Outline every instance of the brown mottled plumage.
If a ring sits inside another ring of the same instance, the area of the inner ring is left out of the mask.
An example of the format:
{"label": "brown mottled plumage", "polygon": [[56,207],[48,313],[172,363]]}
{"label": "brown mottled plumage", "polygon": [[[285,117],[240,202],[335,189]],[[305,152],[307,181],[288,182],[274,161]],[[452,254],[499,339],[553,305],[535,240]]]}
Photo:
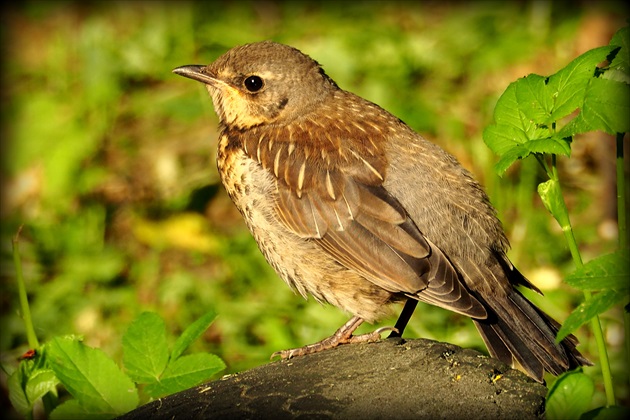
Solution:
{"label": "brown mottled plumage", "polygon": [[364,321],[373,322],[384,314],[388,302],[407,301],[393,334],[401,334],[418,300],[472,317],[492,355],[507,363],[520,365],[529,375],[541,382],[545,370],[555,374],[589,363],[575,348],[577,341],[572,335],[559,344],[554,341],[559,325],[523,297],[514,286],[521,285],[537,290],[512,266],[505,253],[509,245],[494,211],[481,187],[454,158],[410,129],[406,124],[378,106],[338,87],[323,71],[318,63],[294,48],[269,41],[234,47],[209,66],[182,66],[173,72],[206,84],[221,122],[217,165],[224,186],[244,218],[267,261],[288,284],[305,297],[309,294],[355,315],[327,340],[301,348],[277,352],[284,358],[313,352],[345,343],[377,339],[381,331],[353,337],[352,333]]}

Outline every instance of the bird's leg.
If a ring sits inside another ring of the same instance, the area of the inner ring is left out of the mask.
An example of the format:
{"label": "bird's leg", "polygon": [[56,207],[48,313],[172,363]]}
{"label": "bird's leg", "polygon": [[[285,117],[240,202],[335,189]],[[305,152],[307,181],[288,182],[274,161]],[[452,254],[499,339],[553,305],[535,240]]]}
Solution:
{"label": "bird's leg", "polygon": [[372,342],[380,340],[381,333],[385,331],[396,331],[396,327],[382,327],[372,332],[356,336],[351,335],[364,321],[361,317],[355,316],[342,326],[332,335],[318,342],[298,348],[279,351],[272,354],[271,358],[279,356],[283,359],[288,359],[297,356],[302,356],[308,354],[315,353],[336,347],[339,345],[344,344],[368,342]]}
{"label": "bird's leg", "polygon": [[409,298],[406,302],[400,315],[396,323],[394,328],[388,338],[401,337],[418,303],[418,300]]}

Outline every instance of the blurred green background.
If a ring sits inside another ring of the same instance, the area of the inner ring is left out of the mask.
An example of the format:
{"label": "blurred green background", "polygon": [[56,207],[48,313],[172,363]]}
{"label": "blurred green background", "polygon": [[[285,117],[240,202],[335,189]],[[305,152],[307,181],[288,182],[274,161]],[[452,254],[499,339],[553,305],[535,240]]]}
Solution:
{"label": "blurred green background", "polygon": [[[20,248],[36,330],[41,341],[60,334],[82,334],[88,345],[99,347],[120,362],[122,332],[141,311],[152,310],[164,317],[174,336],[209,309],[218,312],[218,318],[193,350],[217,353],[233,372],[264,364],[275,350],[311,343],[330,334],[350,317],[337,309],[295,296],[267,265],[219,183],[215,165],[217,118],[203,86],[170,73],[177,65],[209,63],[236,44],[269,39],[293,45],[315,58],[338,84],[382,106],[455,155],[485,185],[512,242],[511,259],[547,296],[535,301],[560,321],[581,301],[581,295],[561,284],[562,277],[573,269],[562,233],[541,205],[534,188],[543,178],[534,161],[524,161],[499,180],[492,169],[496,159],[484,145],[480,134],[491,121],[495,102],[509,83],[530,73],[552,74],[589,49],[607,44],[615,31],[626,24],[628,14],[623,2],[577,2],[571,5],[546,1],[494,2],[308,2],[304,1],[116,2],[25,1],[19,6],[2,6],[2,187],[0,348],[3,366],[14,366],[26,348],[11,254],[11,240],[21,224]],[[562,177],[577,237],[585,261],[616,247],[614,155],[614,140],[596,133],[574,141],[572,158],[561,160]],[[405,336],[432,338],[486,351],[470,320],[421,303]],[[614,372],[623,372],[623,329],[619,310],[602,316]],[[595,344],[586,328],[578,332],[583,352],[596,361]],[[378,325],[392,325],[396,314]],[[621,392],[627,396],[627,384],[619,384]],[[597,378],[597,367],[585,369]],[[605,403],[602,394],[593,406]]]}

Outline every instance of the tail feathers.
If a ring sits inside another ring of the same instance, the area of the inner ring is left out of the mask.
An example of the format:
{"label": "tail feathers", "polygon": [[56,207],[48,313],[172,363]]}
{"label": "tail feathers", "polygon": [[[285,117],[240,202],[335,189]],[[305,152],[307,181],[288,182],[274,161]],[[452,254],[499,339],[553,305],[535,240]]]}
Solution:
{"label": "tail feathers", "polygon": [[555,338],[560,325],[554,320],[532,304],[515,289],[504,299],[494,299],[490,302],[483,302],[487,308],[493,308],[488,318],[483,320],[476,319],[474,322],[489,350],[490,354],[507,364],[513,365],[516,361],[529,376],[542,383],[544,371],[557,375],[582,365],[592,365],[589,361],[580,354],[576,347],[578,343],[576,338],[572,335],[566,338],[560,343],[555,343]]}

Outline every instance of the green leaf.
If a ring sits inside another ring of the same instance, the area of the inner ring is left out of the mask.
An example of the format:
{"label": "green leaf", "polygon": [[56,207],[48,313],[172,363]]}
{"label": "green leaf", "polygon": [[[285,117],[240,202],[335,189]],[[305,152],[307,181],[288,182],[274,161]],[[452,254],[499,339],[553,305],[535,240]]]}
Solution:
{"label": "green leaf", "polygon": [[123,336],[123,363],[128,373],[133,380],[139,383],[152,383],[158,380],[158,379],[168,364],[169,356],[166,334],[166,328],[164,322],[160,316],[154,313],[149,312],[145,312],[139,315],[137,319],[133,321]]}
{"label": "green leaf", "polygon": [[22,386],[24,376],[22,369],[18,368],[10,375],[7,382],[9,394],[9,399],[16,412],[27,418],[32,409],[32,404],[30,403]]}
{"label": "green leaf", "polygon": [[485,144],[495,153],[500,156],[506,153],[514,147],[525,143],[528,139],[526,136],[524,131],[515,127],[503,124],[489,125],[484,131],[483,136]]}
{"label": "green leaf", "polygon": [[553,110],[553,100],[552,96],[548,90],[546,84],[547,78],[535,74],[531,74],[523,78],[518,80],[516,84],[516,89],[515,94],[519,110],[529,119],[538,125],[544,124],[548,126],[555,120],[549,119]]}
{"label": "green leaf", "polygon": [[505,125],[522,129],[521,122],[522,124],[522,119],[518,110],[519,108],[516,96],[516,92],[518,80],[511,83],[497,101],[493,115],[495,121],[497,125]]}
{"label": "green leaf", "polygon": [[154,383],[146,386],[145,390],[151,397],[156,398],[190,388],[199,384],[211,378],[212,376],[226,367],[224,362],[216,355],[205,353],[197,353],[183,356],[171,362],[160,379],[159,383]]}
{"label": "green leaf", "polygon": [[630,76],[630,27],[626,26],[618,30],[612,38],[609,45],[622,47],[621,49],[611,62],[609,67],[612,69],[618,70],[626,76]]}
{"label": "green leaf", "polygon": [[171,360],[178,359],[188,347],[205,332],[212,323],[216,317],[216,313],[212,311],[205,314],[188,327],[185,330],[177,340],[174,345],[171,355]]}
{"label": "green leaf", "polygon": [[601,256],[590,261],[581,268],[576,270],[565,279],[568,284],[575,288],[580,290],[595,291],[605,289],[627,290],[630,286],[630,273],[628,267],[630,267],[630,258],[626,251],[621,250],[614,253]]}
{"label": "green leaf", "polygon": [[92,411],[82,406],[78,400],[68,400],[59,405],[51,412],[50,419],[53,420],[81,420],[88,419],[93,420],[104,419],[111,419],[113,416],[109,413],[101,413]]}
{"label": "green leaf", "polygon": [[608,289],[592,296],[592,298],[582,303],[570,314],[562,325],[555,340],[559,342],[595,316],[605,312],[615,305],[621,302],[628,297],[627,292],[622,292]]}
{"label": "green leaf", "polygon": [[630,131],[630,85],[617,81],[601,78],[597,78],[590,81],[585,97],[582,112],[582,117],[589,127],[589,131],[600,130],[609,134],[621,133]]}
{"label": "green leaf", "polygon": [[484,141],[489,148],[501,157],[495,168],[498,174],[502,175],[516,160],[525,158],[532,153],[542,153],[570,155],[570,142],[566,139],[552,134],[550,115],[552,111],[553,99],[546,85],[544,77],[532,74],[511,84],[500,98],[495,108],[494,117],[496,124],[488,126],[484,131],[483,135]]}
{"label": "green leaf", "polygon": [[559,182],[553,179],[547,181],[538,185],[538,191],[543,203],[548,210],[558,222],[562,229],[565,230],[570,228],[570,221],[567,208],[563,198]]}
{"label": "green leaf", "polygon": [[580,418],[580,420],[624,420],[630,418],[630,409],[626,407],[616,405],[614,406],[602,407],[598,407],[597,409],[584,413]]}
{"label": "green leaf", "polygon": [[594,392],[594,384],[592,378],[581,372],[577,371],[564,373],[558,377],[549,390],[547,397],[545,414],[547,419],[551,420],[556,419],[578,419],[589,408]]}
{"label": "green leaf", "polygon": [[506,90],[499,99],[495,107],[494,114],[495,125],[490,125],[484,132],[483,136],[486,143],[491,150],[500,155],[507,150],[515,145],[524,143],[530,139],[537,138],[543,138],[549,136],[549,130],[542,128],[530,118],[523,113],[516,94],[519,84],[526,83],[524,77],[510,84]]}
{"label": "green leaf", "polygon": [[531,140],[524,145],[532,153],[542,153],[569,156],[571,151],[570,141],[565,138],[554,136],[546,138]]}
{"label": "green leaf", "polygon": [[[555,128],[553,124],[584,105],[586,90],[590,80],[594,79],[596,68],[615,47],[607,46],[591,50],[578,57],[561,70],[548,78],[539,75],[531,74],[510,84],[498,101],[494,113],[495,124],[485,128],[483,135],[484,141],[489,148],[501,157],[495,168],[499,175],[503,174],[512,163],[533,153],[558,154],[569,156],[570,152],[570,137],[579,132],[590,131],[589,126],[594,124],[607,127],[623,128],[628,120],[622,118],[625,101],[629,95],[624,97],[622,92],[616,92],[615,95],[596,96],[599,92],[591,93],[589,99],[593,105],[592,112],[583,117],[580,113],[578,122],[568,122],[568,128],[560,128],[559,133],[554,133]],[[600,109],[604,115],[592,114]],[[600,122],[603,117],[607,123]]]}
{"label": "green leaf", "polygon": [[500,176],[516,161],[523,158],[528,156],[530,153],[526,147],[522,145],[519,145],[512,148],[503,154],[495,166],[495,169],[498,175]]}
{"label": "green leaf", "polygon": [[45,395],[49,392],[56,393],[56,387],[59,382],[53,371],[49,369],[38,369],[31,374],[26,384],[25,391],[29,401],[34,402]]}
{"label": "green leaf", "polygon": [[139,401],[138,394],[134,384],[102,350],[89,347],[71,337],[55,337],[46,347],[48,361],[57,377],[71,395],[75,397],[83,408],[90,413],[99,413],[114,416],[128,412],[137,406]]}
{"label": "green leaf", "polygon": [[576,117],[572,119],[557,132],[556,135],[561,138],[570,138],[578,134],[585,133],[591,131],[591,127],[589,123],[584,120],[582,113],[579,113]]}
{"label": "green leaf", "polygon": [[593,78],[598,64],[606,60],[608,54],[616,48],[612,46],[605,46],[590,50],[579,56],[565,67],[550,77],[547,86],[548,92],[554,99],[554,105],[550,120],[556,121],[568,115],[576,109],[582,106],[583,99],[588,82]]}
{"label": "green leaf", "polygon": [[[495,167],[498,174],[501,175],[517,160],[522,159],[534,153],[539,153],[558,154],[568,156],[570,153],[570,142],[566,139],[555,137],[547,137],[549,138],[537,139],[528,141],[522,144],[518,144],[508,149],[503,151],[502,155]],[[505,141],[501,147],[507,146],[508,141]]]}

